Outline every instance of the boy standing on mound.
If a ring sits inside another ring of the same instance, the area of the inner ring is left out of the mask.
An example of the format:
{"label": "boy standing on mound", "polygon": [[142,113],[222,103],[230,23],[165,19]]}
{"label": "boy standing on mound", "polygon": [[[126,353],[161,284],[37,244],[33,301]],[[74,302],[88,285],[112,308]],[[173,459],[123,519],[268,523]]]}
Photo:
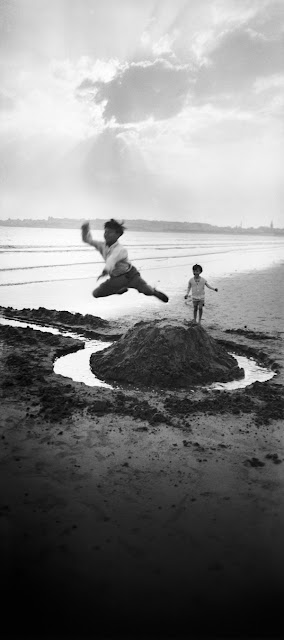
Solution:
{"label": "boy standing on mound", "polygon": [[216,292],[219,290],[210,286],[204,278],[200,276],[203,270],[201,266],[197,264],[195,264],[192,269],[193,271],[194,277],[189,280],[188,285],[187,293],[184,298],[187,299],[190,291],[192,289],[193,310],[194,320],[196,322],[197,314],[197,309],[199,312],[199,318],[198,322],[201,323],[201,320],[203,311],[203,307],[205,303],[205,286],[212,290]]}
{"label": "boy standing on mound", "polygon": [[125,229],[123,224],[113,219],[111,219],[104,224],[104,235],[105,241],[97,241],[92,238],[89,222],[83,224],[81,228],[82,234],[82,240],[94,247],[100,252],[105,261],[105,266],[99,278],[109,275],[109,278],[93,291],[92,295],[96,298],[104,297],[115,294],[124,294],[129,288],[133,288],[147,296],[154,296],[165,303],[168,302],[168,297],[163,293],[150,286],[141,278],[140,274],[134,266],[132,266],[128,259],[128,251],[118,241],[119,237],[123,234]]}

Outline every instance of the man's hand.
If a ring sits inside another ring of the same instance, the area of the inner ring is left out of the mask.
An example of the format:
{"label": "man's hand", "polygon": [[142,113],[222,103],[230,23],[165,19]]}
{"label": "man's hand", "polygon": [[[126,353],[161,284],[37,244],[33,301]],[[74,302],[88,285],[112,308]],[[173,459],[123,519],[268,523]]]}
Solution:
{"label": "man's hand", "polygon": [[108,275],[108,272],[104,269],[100,275],[98,276],[97,281],[102,278]]}
{"label": "man's hand", "polygon": [[81,229],[82,236],[82,240],[86,242],[86,239],[88,234],[90,230],[90,226],[89,222],[85,222],[87,223],[82,224]]}
{"label": "man's hand", "polygon": [[188,298],[188,294],[187,293],[184,297],[186,300]]}

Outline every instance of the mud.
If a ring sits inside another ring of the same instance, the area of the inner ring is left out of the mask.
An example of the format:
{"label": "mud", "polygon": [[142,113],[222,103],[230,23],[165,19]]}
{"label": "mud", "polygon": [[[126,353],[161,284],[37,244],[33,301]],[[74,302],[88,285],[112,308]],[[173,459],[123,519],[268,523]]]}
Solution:
{"label": "mud", "polygon": [[273,340],[277,339],[280,340],[280,336],[274,336],[262,332],[252,331],[245,328],[246,329],[237,328],[239,329],[226,329],[225,332],[226,333],[244,336],[253,340]]}
{"label": "mud", "polygon": [[27,309],[17,310],[10,307],[0,307],[0,313],[6,317],[12,319],[26,321],[31,321],[35,324],[43,324],[49,326],[57,327],[65,330],[70,329],[79,332],[83,331],[85,336],[107,340],[115,340],[122,336],[122,332],[117,330],[117,322],[110,322],[99,317],[88,314],[82,315],[79,313],[73,313],[66,311],[61,311],[51,310],[40,307],[37,309]]}
{"label": "mud", "polygon": [[[30,328],[15,328],[0,325],[0,338],[2,345],[1,379],[0,385],[3,396],[12,398],[14,394],[28,393],[37,402],[31,414],[35,418],[48,420],[52,423],[84,410],[91,416],[113,414],[132,417],[140,421],[146,420],[151,424],[169,424],[185,428],[191,416],[198,415],[212,416],[229,414],[237,416],[250,414],[255,425],[268,425],[274,420],[284,419],[284,399],[283,386],[271,381],[264,383],[255,383],[246,389],[232,392],[201,389],[196,392],[176,388],[173,394],[170,388],[159,389],[158,393],[142,385],[141,389],[134,388],[133,377],[131,386],[126,385],[123,390],[93,389],[91,394],[84,384],[74,382],[53,373],[53,364],[56,357],[84,348],[82,341],[67,337],[34,331]],[[203,329],[197,325],[189,327],[206,341],[207,348],[212,349],[212,341]],[[256,350],[248,346],[239,346],[230,342],[227,347],[252,353],[256,358]],[[24,310],[17,314],[32,322],[40,315]],[[223,363],[224,354],[227,363],[227,354],[220,346],[218,350]],[[53,311],[52,318],[62,321],[62,314]],[[126,332],[128,354],[133,352],[127,336]],[[80,331],[86,320],[86,316],[79,320]],[[161,379],[169,384],[169,379],[165,372]],[[105,330],[112,330],[112,326],[104,321]],[[136,363],[138,371],[142,368],[140,358]],[[161,364],[154,371],[162,375]],[[43,310],[39,310],[42,319],[46,325]],[[106,351],[113,353],[118,344]],[[180,382],[174,379],[173,389]],[[263,354],[266,361],[270,359],[267,354]],[[106,378],[105,361],[103,371]],[[142,380],[148,379],[142,373]],[[51,315],[47,311],[47,321]],[[142,326],[146,323],[138,323],[138,327]],[[229,362],[235,360],[229,356]],[[88,317],[88,327],[91,322]],[[76,331],[76,326],[71,329]],[[167,350],[162,346],[167,355]]]}
{"label": "mud", "polygon": [[92,371],[104,380],[114,380],[120,382],[125,382],[144,387],[161,388],[181,388],[219,381],[225,382],[243,377],[245,372],[238,367],[237,361],[199,325],[194,322],[156,320],[149,322],[141,322],[137,323],[123,335],[121,339],[104,351],[92,355],[90,362]]}
{"label": "mud", "polygon": [[[84,346],[81,340],[0,325],[0,381],[1,403],[0,428],[0,497],[1,629],[3,637],[52,638],[135,637],[138,627],[142,637],[181,637],[186,629],[186,637],[248,637],[283,637],[283,563],[283,355],[281,341],[231,335],[227,348],[242,353],[252,350],[258,362],[277,362],[277,374],[272,380],[237,391],[133,388],[133,384],[120,390],[85,386],[53,373],[55,357]],[[209,331],[216,341],[226,342],[226,334],[216,327]],[[71,333],[84,334],[83,320],[77,317]],[[36,322],[34,311],[25,312],[25,321]],[[41,311],[42,325],[50,321],[50,312]],[[114,332],[115,325],[103,326],[103,332]],[[59,322],[59,316],[52,311],[52,322]],[[87,321],[87,332],[94,321]]]}

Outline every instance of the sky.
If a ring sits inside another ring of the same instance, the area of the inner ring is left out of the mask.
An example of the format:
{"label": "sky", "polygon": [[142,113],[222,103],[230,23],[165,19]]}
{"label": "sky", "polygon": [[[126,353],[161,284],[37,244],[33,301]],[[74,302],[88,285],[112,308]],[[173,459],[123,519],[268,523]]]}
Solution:
{"label": "sky", "polygon": [[284,0],[102,0],[0,0],[0,219],[61,217],[82,218],[135,218],[200,222],[223,226],[255,227],[272,224],[284,228],[283,131],[284,95]]}

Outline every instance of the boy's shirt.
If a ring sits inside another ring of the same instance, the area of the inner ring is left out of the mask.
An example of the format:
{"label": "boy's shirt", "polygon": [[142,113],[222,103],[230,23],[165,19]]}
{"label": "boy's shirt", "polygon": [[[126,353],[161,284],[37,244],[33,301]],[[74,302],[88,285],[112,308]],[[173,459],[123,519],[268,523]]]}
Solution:
{"label": "boy's shirt", "polygon": [[201,300],[205,298],[205,284],[207,284],[207,280],[200,276],[197,282],[193,276],[189,281],[191,285],[192,293],[192,298],[195,299]]}
{"label": "boy's shirt", "polygon": [[90,231],[87,235],[87,242],[96,248],[101,254],[105,261],[105,270],[112,276],[118,276],[128,272],[131,268],[131,264],[128,259],[128,253],[126,248],[117,241],[110,246],[106,245],[106,241],[97,241],[93,239]]}

